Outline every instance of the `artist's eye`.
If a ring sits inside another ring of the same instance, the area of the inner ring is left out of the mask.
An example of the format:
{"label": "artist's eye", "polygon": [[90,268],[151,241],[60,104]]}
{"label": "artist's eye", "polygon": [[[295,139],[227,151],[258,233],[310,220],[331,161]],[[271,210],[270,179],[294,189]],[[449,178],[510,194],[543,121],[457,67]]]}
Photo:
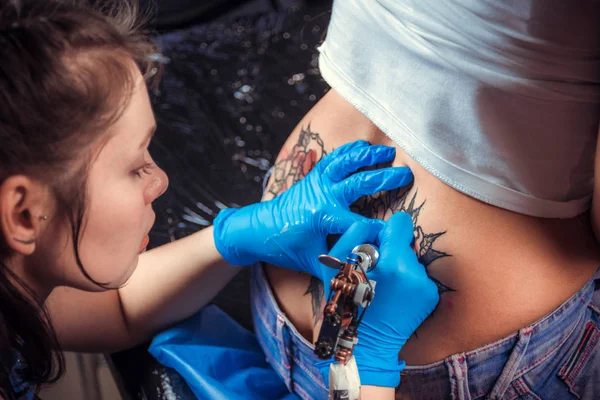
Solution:
{"label": "artist's eye", "polygon": [[150,175],[151,171],[154,167],[155,165],[151,163],[145,163],[144,165],[132,171],[133,174],[140,178],[141,178],[146,175]]}

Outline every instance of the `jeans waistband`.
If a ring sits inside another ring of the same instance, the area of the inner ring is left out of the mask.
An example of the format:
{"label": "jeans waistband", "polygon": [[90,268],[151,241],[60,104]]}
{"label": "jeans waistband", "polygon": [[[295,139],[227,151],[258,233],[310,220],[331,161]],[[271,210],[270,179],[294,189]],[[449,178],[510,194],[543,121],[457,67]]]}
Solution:
{"label": "jeans waistband", "polygon": [[[469,393],[477,397],[477,393],[489,393],[489,398],[500,398],[507,389],[510,383],[537,366],[563,346],[576,330],[582,328],[580,323],[592,301],[595,289],[595,281],[593,277],[576,293],[555,310],[530,325],[523,328],[513,334],[487,345],[471,351],[455,354],[443,360],[423,366],[408,366],[401,372],[402,378],[401,391],[411,391],[411,385],[416,390],[426,382],[447,386],[433,389],[440,393],[454,393],[459,398],[467,398],[459,393]],[[467,374],[478,379],[463,379]]]}

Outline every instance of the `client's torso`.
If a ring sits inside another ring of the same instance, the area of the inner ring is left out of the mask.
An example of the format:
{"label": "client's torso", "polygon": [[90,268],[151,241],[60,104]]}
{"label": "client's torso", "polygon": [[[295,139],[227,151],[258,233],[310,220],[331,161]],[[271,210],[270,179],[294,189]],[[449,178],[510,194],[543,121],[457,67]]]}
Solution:
{"label": "client's torso", "polygon": [[[393,166],[408,165],[414,173],[414,185],[407,191],[392,192],[377,198],[362,199],[353,208],[366,216],[387,219],[393,211],[406,211],[413,215],[417,251],[431,278],[437,281],[441,293],[440,304],[403,348],[400,357],[410,365],[421,365],[433,362],[455,353],[473,349],[503,337],[535,321],[561,304],[588,281],[599,265],[600,256],[586,215],[566,220],[538,219],[503,210],[473,199],[444,184],[410,158],[397,146],[397,154]],[[360,139],[387,145],[396,145],[365,117],[332,90],[308,113],[282,149],[265,195],[267,199],[280,192],[304,175],[324,154],[345,143]],[[319,282],[309,276],[267,265],[266,273],[281,308],[303,336],[313,342],[318,335],[323,304]]]}

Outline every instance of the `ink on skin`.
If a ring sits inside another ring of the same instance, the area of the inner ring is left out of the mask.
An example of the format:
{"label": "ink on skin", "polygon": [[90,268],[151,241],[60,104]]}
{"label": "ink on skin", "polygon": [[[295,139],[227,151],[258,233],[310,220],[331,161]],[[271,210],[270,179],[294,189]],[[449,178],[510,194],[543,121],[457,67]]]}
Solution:
{"label": "ink on skin", "polygon": [[[405,212],[412,216],[415,236],[414,246],[419,260],[427,269],[436,260],[451,256],[451,255],[435,248],[435,242],[447,232],[426,233],[419,223],[419,216],[426,203],[424,199],[417,207],[417,189],[409,200],[409,188],[401,188],[381,194],[371,195],[363,197],[351,206],[351,210],[369,218],[380,217],[387,217],[396,212]],[[319,133],[313,132],[309,123],[306,127],[302,127],[296,144],[286,153],[281,153],[280,158],[276,163],[266,192],[275,197],[308,174],[319,160],[327,154],[324,143]],[[319,279],[311,277],[309,285],[304,295],[311,295],[313,317],[316,325],[322,315],[322,307],[324,302],[323,285]],[[436,283],[440,295],[455,290],[436,279],[429,277]]]}
{"label": "ink on skin", "polygon": [[[277,196],[304,177],[313,169],[317,162],[327,154],[323,141],[318,133],[312,132],[309,123],[306,128],[302,127],[298,138],[298,142],[291,148],[288,154],[282,153],[279,160],[275,164],[267,189],[267,193],[275,197]],[[324,304],[324,294],[323,283],[317,278],[311,277],[309,285],[304,295],[310,295],[314,322],[316,324],[322,316],[322,311]]]}

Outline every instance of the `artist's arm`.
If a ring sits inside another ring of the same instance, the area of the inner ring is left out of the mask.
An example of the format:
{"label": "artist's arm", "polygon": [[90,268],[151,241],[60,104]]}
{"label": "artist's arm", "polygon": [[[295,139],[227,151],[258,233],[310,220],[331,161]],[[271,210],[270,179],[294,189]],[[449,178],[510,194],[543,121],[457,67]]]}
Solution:
{"label": "artist's arm", "polygon": [[287,268],[320,276],[323,267],[316,257],[326,252],[326,237],[330,234],[341,234],[358,220],[367,225],[382,225],[380,221],[367,219],[349,211],[348,206],[359,197],[408,184],[413,178],[408,168],[390,168],[355,173],[358,169],[393,159],[396,150],[385,146],[371,146],[364,141],[350,143],[341,147],[319,163],[304,180],[276,199],[236,209],[227,209],[220,212],[214,222],[214,228],[208,228],[186,238],[150,251],[141,255],[137,268],[125,286],[116,290],[99,293],[88,293],[76,290],[58,289],[51,295],[47,304],[62,345],[65,350],[91,351],[114,351],[134,345],[148,339],[162,329],[193,314],[209,302],[236,273],[239,269],[224,262],[235,265],[249,265],[259,261],[272,262]]}
{"label": "artist's arm", "polygon": [[63,350],[93,352],[112,352],[125,349],[148,340],[159,331],[176,322],[192,315],[210,301],[241,269],[225,262],[216,249],[213,238],[213,228],[210,227],[180,240],[152,250],[142,254],[137,268],[126,285],[116,290],[94,293],[68,288],[58,288],[51,294],[47,304]]}
{"label": "artist's arm", "polygon": [[360,400],[395,400],[395,388],[386,387],[370,386],[362,386],[361,391]]}

